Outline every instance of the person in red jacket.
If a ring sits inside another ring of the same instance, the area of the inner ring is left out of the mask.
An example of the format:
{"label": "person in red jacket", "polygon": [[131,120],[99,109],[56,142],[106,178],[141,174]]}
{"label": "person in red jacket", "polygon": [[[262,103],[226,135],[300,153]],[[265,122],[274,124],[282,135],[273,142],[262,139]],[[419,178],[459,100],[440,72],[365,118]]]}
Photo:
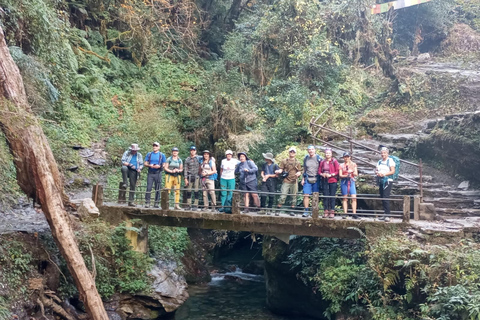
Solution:
{"label": "person in red jacket", "polygon": [[318,172],[322,179],[323,194],[324,196],[323,200],[324,210],[324,218],[335,218],[335,197],[337,188],[339,169],[339,164],[337,160],[332,156],[332,151],[329,147],[325,151],[325,159],[321,161],[319,167]]}

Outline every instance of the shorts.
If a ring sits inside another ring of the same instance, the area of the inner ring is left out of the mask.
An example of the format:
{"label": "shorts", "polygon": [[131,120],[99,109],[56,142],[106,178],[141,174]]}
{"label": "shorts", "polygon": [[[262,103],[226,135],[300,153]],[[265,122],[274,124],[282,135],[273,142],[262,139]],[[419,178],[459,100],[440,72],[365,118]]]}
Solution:
{"label": "shorts", "polygon": [[341,182],[341,192],[344,196],[349,194],[351,195],[355,195],[357,194],[356,191],[355,181],[354,180],[350,180],[350,191],[348,194],[348,180],[346,179],[342,179]]}
{"label": "shorts", "polygon": [[307,179],[306,178],[303,187],[303,194],[308,194],[310,195],[315,192],[319,192],[319,184],[320,180],[318,177],[317,180],[314,184],[308,183]]}
{"label": "shorts", "polygon": [[257,180],[253,180],[246,183],[240,183],[239,185],[239,189],[243,191],[257,191]]}

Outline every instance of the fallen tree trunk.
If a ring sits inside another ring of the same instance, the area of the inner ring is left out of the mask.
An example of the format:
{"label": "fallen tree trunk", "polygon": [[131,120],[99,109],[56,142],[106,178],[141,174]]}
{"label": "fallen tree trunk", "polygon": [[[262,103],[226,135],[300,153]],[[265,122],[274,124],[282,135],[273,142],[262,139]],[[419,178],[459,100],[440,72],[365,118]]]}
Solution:
{"label": "fallen tree trunk", "polygon": [[33,114],[27,100],[22,78],[17,66],[11,56],[5,41],[3,31],[0,26],[0,124],[12,152],[17,170],[17,179],[20,186],[27,195],[36,199],[40,204],[49,224],[53,236],[61,253],[65,259],[80,294],[80,298],[84,303],[87,312],[94,320],[109,320],[97,290],[94,281],[86,266],[78,247],[70,224],[68,215],[64,207],[64,196],[63,185],[59,171],[48,142],[37,119]]}

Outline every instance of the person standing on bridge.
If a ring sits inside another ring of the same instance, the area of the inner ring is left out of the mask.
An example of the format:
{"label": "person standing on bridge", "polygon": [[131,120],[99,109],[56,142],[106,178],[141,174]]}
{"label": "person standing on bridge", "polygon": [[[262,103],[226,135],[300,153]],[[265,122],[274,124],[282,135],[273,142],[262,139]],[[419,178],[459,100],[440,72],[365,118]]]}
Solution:
{"label": "person standing on bridge", "polygon": [[318,171],[319,175],[322,176],[323,195],[324,197],[323,201],[324,207],[324,218],[335,218],[335,198],[338,185],[337,186],[338,181],[339,165],[338,161],[332,156],[332,149],[328,148],[325,151],[325,159],[321,161]]}
{"label": "person standing on bridge", "polygon": [[268,196],[268,209],[270,212],[273,207],[274,199],[277,185],[277,181],[276,177],[277,177],[276,171],[279,170],[279,166],[274,162],[275,160],[272,153],[262,153],[263,156],[266,162],[263,164],[261,174],[262,178],[261,191],[263,192],[267,192],[270,194],[261,194],[261,207],[264,208],[266,207],[267,198]]}
{"label": "person standing on bridge", "polygon": [[246,152],[241,152],[237,154],[239,161],[240,161],[235,170],[235,173],[239,174],[239,189],[245,191],[251,191],[244,193],[245,213],[249,213],[249,196],[251,193],[255,207],[260,208],[260,203],[259,198],[257,192],[257,177],[258,167],[253,161],[249,159]]}
{"label": "person standing on bridge", "polygon": [[[184,202],[187,206],[186,209],[190,209],[194,211],[198,209],[199,195],[199,188],[200,178],[199,174],[200,162],[201,156],[196,155],[197,151],[195,146],[190,146],[190,156],[185,159],[184,164],[184,173],[185,185],[186,191],[184,195]],[[193,206],[191,205],[192,199],[192,196],[195,200]]]}
{"label": "person standing on bridge", "polygon": [[302,216],[307,217],[311,216],[311,212],[309,212],[309,200],[312,193],[319,193],[320,178],[319,180],[318,170],[320,162],[324,159],[315,153],[315,148],[313,145],[309,145],[307,149],[308,155],[306,155],[304,159],[303,172],[303,177],[301,183],[303,187],[303,191],[304,197],[303,201],[305,210]]}
{"label": "person standing on bridge", "polygon": [[[379,189],[379,193],[381,198],[389,198],[390,196],[393,183],[392,177],[395,173],[395,161],[389,157],[389,150],[385,147],[380,148],[382,158],[378,161],[376,169],[376,174],[378,181]],[[381,217],[379,217],[379,220],[390,221],[388,216],[390,213],[390,200],[382,200],[382,203],[384,211],[384,215]]]}
{"label": "person standing on bridge", "polygon": [[350,195],[352,200],[352,219],[360,219],[356,213],[357,206],[356,191],[355,179],[358,175],[358,171],[357,166],[351,159],[349,152],[345,152],[343,155],[344,163],[340,165],[339,172],[339,176],[341,179],[341,190],[343,198],[343,206],[344,214],[343,218],[347,218],[348,208],[348,195]]}
{"label": "person standing on bridge", "polygon": [[160,151],[160,146],[159,142],[153,142],[153,151],[146,154],[144,165],[146,167],[148,167],[147,182],[146,192],[145,197],[145,208],[149,208],[150,204],[151,195],[152,187],[154,184],[155,192],[155,198],[154,207],[157,208],[159,207],[160,197],[160,191],[162,183],[162,175],[163,167],[165,163],[166,159],[165,155]]}
{"label": "person standing on bridge", "polygon": [[[302,166],[300,162],[296,159],[296,148],[292,146],[289,150],[289,158],[282,160],[279,166],[279,169],[274,172],[283,176],[284,178],[281,188],[281,195],[277,206],[280,211],[286,200],[288,194],[290,194],[292,198],[291,201],[291,205],[292,211],[296,206],[296,199],[298,191],[298,178],[302,173]],[[296,215],[292,212],[290,212],[291,217],[292,216]],[[279,215],[278,210],[275,215]]]}
{"label": "person standing on bridge", "polygon": [[235,169],[240,160],[233,158],[233,154],[232,150],[227,150],[225,153],[226,158],[221,160],[220,176],[221,200],[222,209],[223,208],[227,199],[231,198],[233,194],[233,190],[235,189]]}
{"label": "person standing on bridge", "polygon": [[183,164],[182,160],[178,157],[179,149],[175,146],[172,150],[172,155],[166,159],[165,166],[166,178],[165,187],[168,189],[175,189],[175,195],[174,199],[175,199],[174,209],[178,210],[182,210],[180,206],[179,207],[180,201],[180,194],[181,178],[181,174],[183,170]]}
{"label": "person standing on bridge", "polygon": [[203,156],[200,160],[199,174],[201,178],[202,188],[203,190],[204,208],[205,211],[209,211],[209,205],[208,194],[210,194],[211,202],[211,211],[215,213],[216,204],[215,185],[215,181],[218,175],[217,172],[215,161],[212,157],[210,151],[204,149]]}
{"label": "person standing on bridge", "polygon": [[138,177],[143,167],[143,159],[142,154],[138,152],[140,149],[137,144],[131,144],[128,150],[124,152],[121,160],[122,164],[122,168],[121,169],[123,181],[122,187],[125,188],[127,187],[127,179],[129,180],[130,186],[130,190],[129,194],[128,205],[134,207],[135,190]]}

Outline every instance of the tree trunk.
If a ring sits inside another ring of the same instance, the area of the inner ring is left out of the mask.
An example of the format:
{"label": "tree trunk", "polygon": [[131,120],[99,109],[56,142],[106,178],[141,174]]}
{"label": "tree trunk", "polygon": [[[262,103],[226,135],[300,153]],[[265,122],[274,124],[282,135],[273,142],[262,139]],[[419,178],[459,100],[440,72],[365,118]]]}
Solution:
{"label": "tree trunk", "polygon": [[18,69],[10,54],[4,38],[3,30],[0,26],[0,125],[7,139],[17,170],[17,179],[20,186],[27,195],[36,199],[41,205],[48,222],[54,238],[67,264],[69,270],[72,275],[86,309],[91,318],[97,320],[109,320],[93,279],[85,264],[78,247],[70,224],[68,215],[64,207],[64,198],[63,185],[60,174],[48,142],[38,121],[32,112],[27,100],[22,78]]}

